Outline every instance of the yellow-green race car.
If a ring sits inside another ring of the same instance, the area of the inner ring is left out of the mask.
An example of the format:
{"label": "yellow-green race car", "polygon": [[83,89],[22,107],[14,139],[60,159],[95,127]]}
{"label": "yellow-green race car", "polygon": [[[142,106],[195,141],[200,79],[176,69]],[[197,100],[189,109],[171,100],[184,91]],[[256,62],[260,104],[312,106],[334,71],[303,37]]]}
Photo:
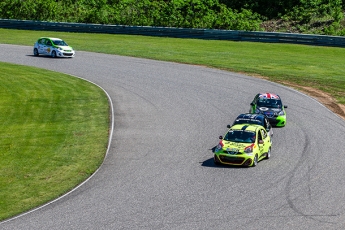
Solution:
{"label": "yellow-green race car", "polygon": [[271,151],[271,142],[270,137],[264,127],[259,125],[249,124],[241,124],[232,126],[224,136],[219,136],[220,142],[216,147],[214,153],[214,162],[217,166],[222,164],[226,165],[251,166],[255,167],[261,159],[269,159]]}

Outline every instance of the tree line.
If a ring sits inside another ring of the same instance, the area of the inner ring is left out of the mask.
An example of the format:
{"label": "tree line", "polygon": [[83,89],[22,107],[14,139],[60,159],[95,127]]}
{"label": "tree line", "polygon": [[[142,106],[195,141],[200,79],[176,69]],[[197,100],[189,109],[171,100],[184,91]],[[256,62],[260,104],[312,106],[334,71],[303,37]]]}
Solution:
{"label": "tree line", "polygon": [[293,22],[300,24],[323,23],[327,26],[320,33],[330,34],[338,33],[342,29],[344,17],[344,7],[345,0],[226,0],[109,0],[0,0],[0,18],[7,19],[32,20],[44,21],[90,23],[123,25],[192,28],[258,31],[263,30],[262,23],[266,21],[276,19]]}

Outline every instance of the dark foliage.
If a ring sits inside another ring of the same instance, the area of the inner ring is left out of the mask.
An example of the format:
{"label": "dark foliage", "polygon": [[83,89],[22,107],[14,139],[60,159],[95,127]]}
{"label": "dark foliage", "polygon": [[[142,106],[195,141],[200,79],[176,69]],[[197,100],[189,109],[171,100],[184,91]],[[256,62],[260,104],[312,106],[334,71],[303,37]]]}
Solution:
{"label": "dark foliage", "polygon": [[[144,26],[178,27],[183,28],[201,28],[235,30],[246,30],[251,31],[268,30],[271,22],[275,25],[285,25],[282,27],[275,27],[276,31],[287,30],[301,32],[310,32],[324,34],[336,34],[341,35],[345,33],[343,26],[343,6],[345,0],[255,0],[140,0],[25,0],[0,0],[0,18],[29,20],[52,21],[109,24]],[[312,25],[322,25],[315,29]]]}

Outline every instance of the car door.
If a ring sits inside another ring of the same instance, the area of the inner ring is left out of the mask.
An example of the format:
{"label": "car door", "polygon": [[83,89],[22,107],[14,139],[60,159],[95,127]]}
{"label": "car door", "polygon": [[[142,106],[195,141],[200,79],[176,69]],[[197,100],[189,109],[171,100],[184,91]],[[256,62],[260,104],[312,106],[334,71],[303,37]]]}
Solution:
{"label": "car door", "polygon": [[45,43],[45,39],[40,39],[38,42],[38,50],[39,54],[45,54],[46,47]]}
{"label": "car door", "polygon": [[46,54],[49,55],[50,55],[51,52],[53,48],[52,42],[51,41],[47,39],[46,42]]}
{"label": "car door", "polygon": [[[259,145],[258,143],[259,151],[259,158],[264,154],[268,152],[270,145],[270,138],[268,134],[265,129],[261,128],[260,128],[258,132],[258,137]],[[260,140],[262,141],[260,144]]]}

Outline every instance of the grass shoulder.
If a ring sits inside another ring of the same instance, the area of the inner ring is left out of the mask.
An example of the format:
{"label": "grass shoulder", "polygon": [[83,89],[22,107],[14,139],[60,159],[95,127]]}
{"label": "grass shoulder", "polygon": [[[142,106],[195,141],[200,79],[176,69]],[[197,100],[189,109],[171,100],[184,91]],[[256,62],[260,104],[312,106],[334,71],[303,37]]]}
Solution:
{"label": "grass shoulder", "polygon": [[90,176],[102,163],[108,142],[109,118],[109,112],[108,99],[102,89],[84,80],[59,73],[35,68],[4,63],[0,63],[1,74],[0,97],[0,155],[1,159],[0,172],[0,220],[4,219],[45,203],[67,192]]}

